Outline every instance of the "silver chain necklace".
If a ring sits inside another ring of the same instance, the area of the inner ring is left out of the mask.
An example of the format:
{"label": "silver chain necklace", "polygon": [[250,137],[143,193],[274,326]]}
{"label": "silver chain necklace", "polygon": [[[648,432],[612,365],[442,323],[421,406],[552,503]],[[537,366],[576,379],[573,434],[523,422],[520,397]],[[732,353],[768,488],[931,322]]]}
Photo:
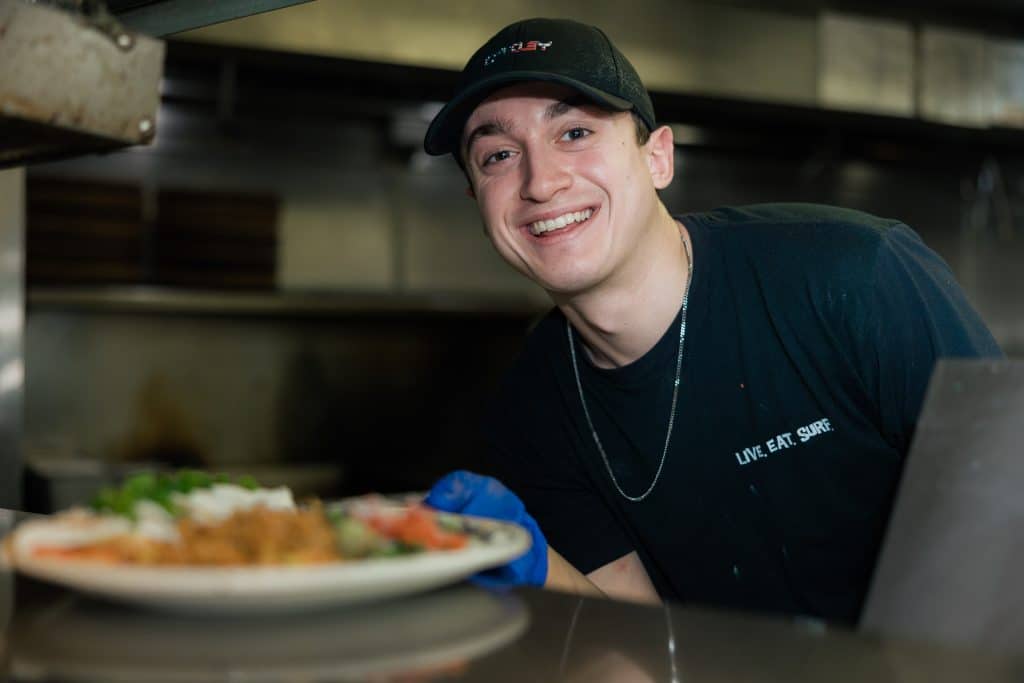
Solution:
{"label": "silver chain necklace", "polygon": [[673,429],[681,374],[681,365],[684,347],[688,302],[693,271],[693,260],[686,239],[680,235],[687,256],[688,268],[687,281],[681,309],[679,331],[679,341],[670,413],[665,441],[660,461],[651,484],[642,494],[635,496],[627,494],[620,485],[610,465],[609,459],[594,426],[585,400],[580,378],[571,323],[566,319],[566,327],[569,347],[575,379],[580,400],[587,423],[596,446],[613,484],[619,493],[626,499],[632,502],[642,502],[654,489],[660,477],[666,458]]}

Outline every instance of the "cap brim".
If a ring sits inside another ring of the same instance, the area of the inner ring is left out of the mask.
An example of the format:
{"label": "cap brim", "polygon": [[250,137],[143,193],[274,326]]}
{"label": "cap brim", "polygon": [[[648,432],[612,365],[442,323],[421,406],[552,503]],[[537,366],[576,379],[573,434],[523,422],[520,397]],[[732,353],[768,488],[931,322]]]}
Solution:
{"label": "cap brim", "polygon": [[465,123],[477,106],[492,93],[503,86],[521,82],[534,81],[552,82],[565,85],[577,91],[597,104],[618,111],[627,111],[633,108],[632,102],[597,89],[572,78],[548,72],[526,71],[511,71],[495,75],[491,78],[480,80],[461,92],[445,105],[430,124],[424,140],[424,149],[428,154],[439,155],[458,152]]}

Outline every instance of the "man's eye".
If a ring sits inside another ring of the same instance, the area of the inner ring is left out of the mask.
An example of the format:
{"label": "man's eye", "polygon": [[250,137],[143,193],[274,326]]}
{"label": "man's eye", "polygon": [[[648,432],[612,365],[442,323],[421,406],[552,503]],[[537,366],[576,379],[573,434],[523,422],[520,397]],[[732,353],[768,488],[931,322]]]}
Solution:
{"label": "man's eye", "polygon": [[579,127],[575,127],[565,132],[562,137],[565,140],[578,140],[590,135],[591,131],[585,128]]}
{"label": "man's eye", "polygon": [[485,166],[498,162],[506,160],[511,157],[511,152],[507,150],[501,150],[485,157],[482,165]]}

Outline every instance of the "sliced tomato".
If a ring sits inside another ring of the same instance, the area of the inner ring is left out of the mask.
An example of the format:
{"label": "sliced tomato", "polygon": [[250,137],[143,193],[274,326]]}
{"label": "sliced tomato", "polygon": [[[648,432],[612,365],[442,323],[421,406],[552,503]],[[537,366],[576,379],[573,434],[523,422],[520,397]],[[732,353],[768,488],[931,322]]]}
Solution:
{"label": "sliced tomato", "polygon": [[368,522],[374,530],[390,538],[412,545],[418,545],[428,549],[456,549],[464,547],[468,541],[467,537],[463,534],[447,531],[439,527],[435,512],[423,507],[412,507],[402,515],[388,516],[381,515],[370,518]]}

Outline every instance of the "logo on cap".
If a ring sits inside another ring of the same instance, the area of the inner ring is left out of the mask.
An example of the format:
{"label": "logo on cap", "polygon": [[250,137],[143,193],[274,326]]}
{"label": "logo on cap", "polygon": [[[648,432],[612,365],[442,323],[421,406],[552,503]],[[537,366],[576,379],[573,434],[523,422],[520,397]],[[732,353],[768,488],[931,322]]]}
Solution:
{"label": "logo on cap", "polygon": [[553,41],[540,41],[532,40],[530,41],[521,41],[513,43],[494,52],[486,56],[484,60],[483,66],[486,67],[491,65],[500,57],[526,52],[545,51],[551,46]]}

